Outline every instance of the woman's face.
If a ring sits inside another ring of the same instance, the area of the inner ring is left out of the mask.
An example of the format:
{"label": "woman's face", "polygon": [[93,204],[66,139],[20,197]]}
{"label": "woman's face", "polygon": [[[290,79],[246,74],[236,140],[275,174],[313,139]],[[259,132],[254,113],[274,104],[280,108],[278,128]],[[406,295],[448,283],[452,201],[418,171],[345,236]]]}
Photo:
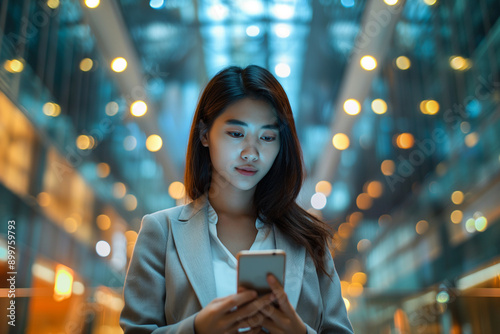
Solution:
{"label": "woman's face", "polygon": [[271,106],[267,102],[246,98],[231,105],[217,117],[208,132],[202,134],[201,141],[204,146],[209,148],[212,167],[212,182],[223,182],[219,186],[231,186],[240,190],[252,190],[268,172],[272,166],[279,151],[280,145],[280,140],[277,117]]}

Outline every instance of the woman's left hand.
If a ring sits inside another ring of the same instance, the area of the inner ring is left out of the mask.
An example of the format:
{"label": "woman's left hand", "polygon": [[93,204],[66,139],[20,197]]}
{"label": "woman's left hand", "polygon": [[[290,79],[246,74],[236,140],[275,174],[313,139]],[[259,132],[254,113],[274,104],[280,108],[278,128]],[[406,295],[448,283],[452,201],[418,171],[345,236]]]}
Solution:
{"label": "woman's left hand", "polygon": [[269,305],[263,307],[260,311],[264,316],[261,326],[266,329],[270,333],[275,334],[275,333],[279,334],[283,333],[290,334],[307,334],[307,328],[289,301],[287,296],[282,286],[272,274],[268,274],[267,279],[268,283],[272,290],[274,296],[278,305],[277,306]]}

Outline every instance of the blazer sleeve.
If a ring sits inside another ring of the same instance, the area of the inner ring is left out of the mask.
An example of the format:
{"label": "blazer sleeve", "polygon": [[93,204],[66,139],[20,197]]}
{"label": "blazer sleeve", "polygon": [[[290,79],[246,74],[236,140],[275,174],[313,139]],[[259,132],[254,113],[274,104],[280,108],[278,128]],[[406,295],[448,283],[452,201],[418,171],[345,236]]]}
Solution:
{"label": "blazer sleeve", "polygon": [[[323,305],[323,318],[321,322],[321,326],[318,333],[325,334],[354,334],[353,330],[347,314],[346,308],[341,293],[340,281],[337,273],[335,269],[333,260],[329,251],[327,251],[325,258],[325,266],[327,270],[331,275],[332,279],[322,272],[318,272],[319,278],[320,289]],[[306,325],[308,334],[317,333],[314,329]]]}
{"label": "blazer sleeve", "polygon": [[144,334],[148,333],[161,334],[194,334],[194,322],[195,314],[175,324],[167,324],[165,316],[165,300],[166,292],[165,275],[166,245],[168,237],[168,227],[167,222],[160,223],[154,215],[145,215],[142,221],[141,227],[127,273],[123,290],[124,306],[120,318],[120,325],[126,334]]}

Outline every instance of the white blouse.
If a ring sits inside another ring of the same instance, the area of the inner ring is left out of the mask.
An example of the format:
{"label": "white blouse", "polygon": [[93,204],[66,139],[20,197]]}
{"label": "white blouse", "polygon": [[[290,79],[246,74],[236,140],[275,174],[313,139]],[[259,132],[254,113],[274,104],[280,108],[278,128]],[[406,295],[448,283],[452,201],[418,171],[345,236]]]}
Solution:
{"label": "white blouse", "polygon": [[[218,221],[218,215],[208,201],[208,216],[210,240],[212,252],[212,260],[216,286],[216,292],[217,298],[224,297],[237,292],[237,260],[233,255],[223,244],[218,237],[216,225]],[[250,250],[269,250],[276,249],[275,237],[273,228],[265,225],[261,220],[257,218],[255,224],[258,232]]]}

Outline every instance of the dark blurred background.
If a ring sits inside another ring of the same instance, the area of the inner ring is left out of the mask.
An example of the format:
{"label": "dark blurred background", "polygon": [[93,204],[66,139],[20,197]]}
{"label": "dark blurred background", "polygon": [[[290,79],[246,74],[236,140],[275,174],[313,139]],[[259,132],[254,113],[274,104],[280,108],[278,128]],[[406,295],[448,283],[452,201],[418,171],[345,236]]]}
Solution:
{"label": "dark blurred background", "polygon": [[[303,151],[307,176],[299,201],[302,206],[327,221],[335,231],[331,249],[342,284],[342,293],[356,333],[497,333],[500,329],[500,61],[500,2],[496,0],[234,0],[0,0],[0,333],[122,333],[117,323],[123,303],[120,292],[143,214],[184,203],[183,180],[185,154],[191,122],[200,92],[211,77],[225,66],[256,64],[267,68],[278,77],[290,98]],[[15,300],[15,327],[9,325],[10,305]]]}

